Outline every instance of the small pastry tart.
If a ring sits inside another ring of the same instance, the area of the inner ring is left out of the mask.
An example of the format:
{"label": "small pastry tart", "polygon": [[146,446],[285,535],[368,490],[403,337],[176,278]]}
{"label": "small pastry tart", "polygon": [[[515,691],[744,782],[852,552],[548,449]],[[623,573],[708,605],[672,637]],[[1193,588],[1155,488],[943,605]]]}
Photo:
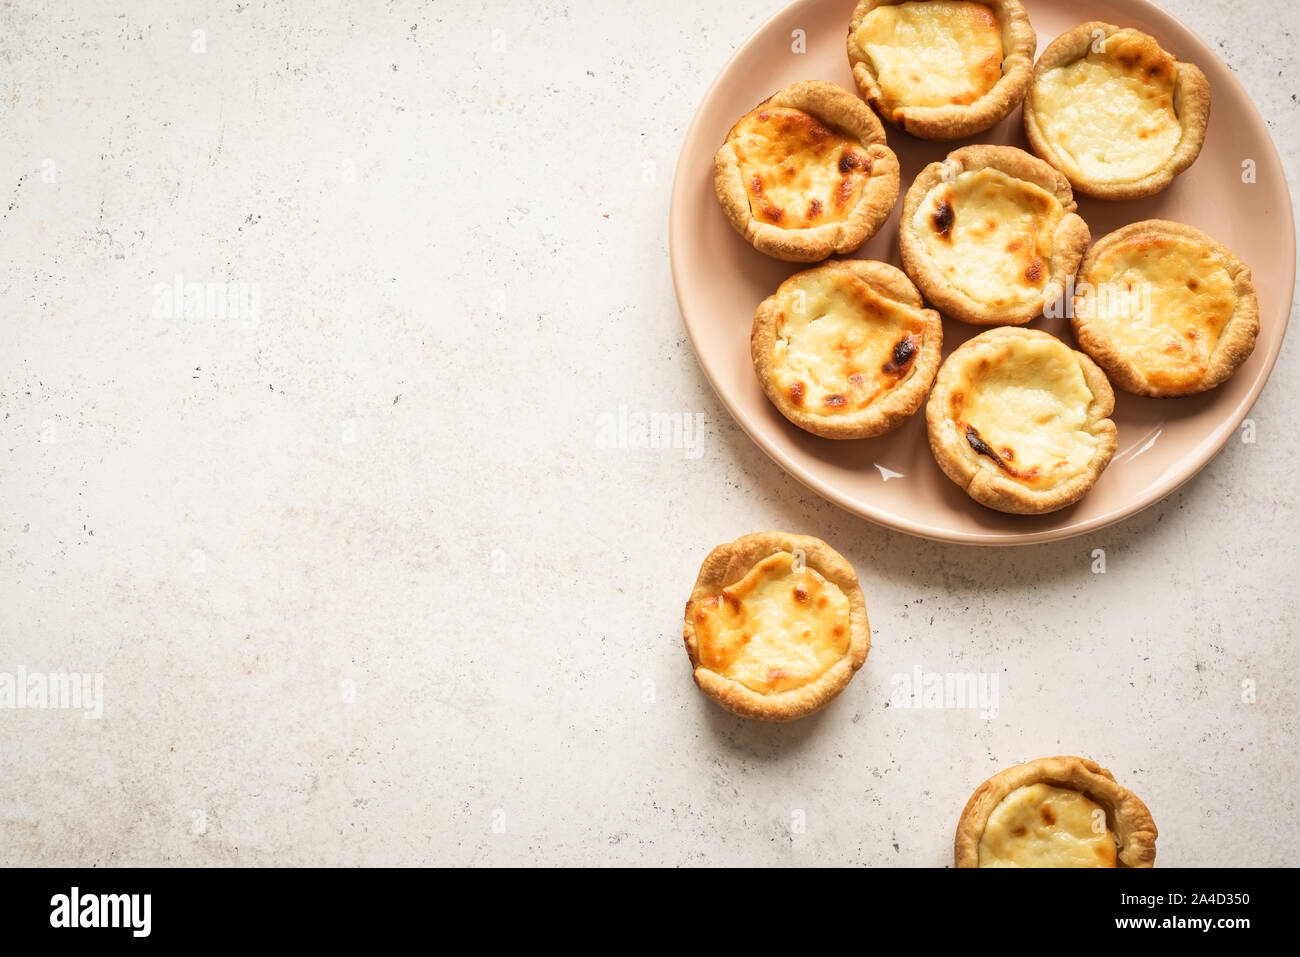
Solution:
{"label": "small pastry tart", "polygon": [[757,308],[752,328],[751,357],[761,386],[776,408],[795,425],[819,436],[834,439],[870,438],[896,428],[922,407],[941,361],[942,323],[938,312],[924,308],[923,298],[900,269],[877,261],[837,260],[794,274]]}
{"label": "small pastry tart", "polygon": [[929,302],[947,315],[975,325],[1020,325],[1039,317],[1048,303],[1060,300],[1088,245],[1090,233],[1085,221],[1075,213],[1076,205],[1067,179],[1050,165],[1013,146],[973,145],[953,151],[944,161],[925,166],[907,192],[900,222],[900,250],[905,270]]}
{"label": "small pastry tart", "polygon": [[697,685],[708,696],[736,715],[770,721],[789,721],[820,710],[839,694],[866,660],[871,638],[864,599],[852,565],[826,543],[813,537],[773,531],[747,535],[714,549],[705,560],[686,609],[684,637]]}
{"label": "small pastry tart", "polygon": [[1037,62],[1023,110],[1025,132],[1034,151],[1066,175],[1076,192],[1108,200],[1128,200],[1152,195],[1164,189],[1196,160],[1204,141],[1211,100],[1209,81],[1197,66],[1175,60],[1149,34],[1093,20],[1062,34],[1047,47]]}
{"label": "small pastry tart", "polygon": [[1104,374],[1091,360],[1045,332],[1007,326],[982,333],[955,350],[942,364],[926,409],[930,447],[941,469],[975,501],[999,511],[1020,514],[1047,513],[1074,504],[1094,485],[1116,450],[1116,427],[1108,417],[1114,409],[1114,395]]}
{"label": "small pastry tart", "polygon": [[931,140],[952,140],[982,132],[1010,114],[1023,101],[1032,73],[1037,40],[1020,0],[906,0],[860,0],[850,21],[847,40],[848,57],[856,83],[864,97],[885,121],[918,137]]}
{"label": "small pastry tart", "polygon": [[1005,770],[985,781],[969,799],[958,824],[954,846],[956,867],[1151,868],[1155,859],[1157,830],[1147,806],[1131,792],[1116,783],[1111,772],[1088,760],[1070,755],[1037,759]]}
{"label": "small pastry tart", "polygon": [[1228,380],[1253,351],[1260,324],[1257,298],[1249,268],[1218,242],[1192,226],[1169,221],[1149,220],[1128,225],[1103,237],[1087,252],[1076,283],[1071,322],[1079,344],[1106,372],[1113,384],[1131,393],[1155,397],[1177,397],[1206,391]]}
{"label": "small pastry tart", "polygon": [[892,211],[899,190],[899,165],[877,117],[854,94],[830,82],[805,81],[783,88],[737,122],[715,157],[714,180],[717,197],[732,226],[760,252],[785,261],[812,262],[857,249],[879,229]]}

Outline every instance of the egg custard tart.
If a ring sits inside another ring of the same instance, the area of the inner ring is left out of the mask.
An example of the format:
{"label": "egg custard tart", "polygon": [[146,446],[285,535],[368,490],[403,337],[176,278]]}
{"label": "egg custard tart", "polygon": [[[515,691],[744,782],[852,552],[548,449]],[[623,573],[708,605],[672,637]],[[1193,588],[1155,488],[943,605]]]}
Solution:
{"label": "egg custard tart", "polygon": [[785,261],[813,262],[857,249],[878,230],[891,213],[899,190],[899,165],[876,115],[853,93],[829,82],[805,81],[783,88],[738,121],[715,156],[714,180],[717,197],[732,226],[760,252]]}
{"label": "egg custard tart", "polygon": [[923,139],[952,140],[984,131],[1008,115],[1024,99],[1032,72],[1037,39],[1020,0],[906,0],[860,0],[851,18],[846,44],[853,75],[863,96],[886,122]]}
{"label": "egg custard tart", "polygon": [[943,161],[930,164],[922,170],[906,194],[900,225],[900,249],[905,270],[929,302],[947,315],[976,325],[1019,325],[1040,316],[1047,303],[1060,299],[1091,238],[1086,222],[1075,213],[1076,205],[1067,179],[1048,164],[1013,146],[975,145],[955,150]]}
{"label": "egg custard tart", "polygon": [[1176,60],[1148,34],[1096,21],[1085,23],[1059,36],[1046,48],[1035,67],[1023,110],[1024,129],[1034,152],[1065,174],[1076,191],[1090,197],[1115,200],[1135,199],[1159,193],[1196,160],[1204,141],[1211,100],[1209,81],[1197,66]]}
{"label": "egg custard tart", "polygon": [[792,720],[820,710],[839,694],[866,659],[871,639],[864,598],[851,564],[825,542],[813,537],[773,531],[747,535],[714,549],[705,560],[686,608],[684,637],[697,685],[705,694],[736,715],[770,721]]}
{"label": "egg custard tart", "polygon": [[1021,514],[1047,513],[1074,504],[1092,488],[1116,450],[1116,428],[1110,418],[1115,398],[1107,379],[1093,361],[1045,332],[1006,326],[984,332],[963,344],[943,362],[927,405],[927,422],[930,447],[941,469],[974,500],[999,511]]}
{"label": "egg custard tart", "polygon": [[814,434],[831,439],[854,439],[877,436],[900,425],[923,406],[941,359],[942,323],[938,313],[925,307],[921,296],[902,271],[881,261],[837,260],[793,275],[757,308],[751,335],[751,355],[756,374],[768,398],[789,421]]}
{"label": "egg custard tart", "polygon": [[1104,369],[1115,386],[1136,394],[1157,397],[1177,397],[1206,391],[1226,381],[1252,353],[1260,326],[1258,304],[1249,268],[1218,242],[1192,226],[1169,221],[1151,220],[1130,224],[1100,239],[1086,255],[1076,283],[1071,321],[1079,345]]}
{"label": "egg custard tart", "polygon": [[1153,867],[1157,829],[1147,806],[1133,793],[1118,785],[1109,771],[1090,760],[1072,756],[1040,758],[1005,770],[985,781],[971,796],[959,820],[954,846],[956,867],[1136,868]]}

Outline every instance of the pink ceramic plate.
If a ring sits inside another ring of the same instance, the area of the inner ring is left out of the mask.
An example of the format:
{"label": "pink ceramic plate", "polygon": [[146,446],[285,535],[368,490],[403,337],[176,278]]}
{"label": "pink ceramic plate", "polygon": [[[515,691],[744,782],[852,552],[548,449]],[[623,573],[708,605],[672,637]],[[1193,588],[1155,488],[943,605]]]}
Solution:
{"label": "pink ceramic plate", "polygon": [[[901,531],[934,539],[979,544],[1020,544],[1062,539],[1124,519],[1167,495],[1201,469],[1233,435],[1264,386],[1282,345],[1295,282],[1295,229],[1285,174],[1265,124],[1239,82],[1206,43],[1174,18],[1145,0],[1024,0],[1042,50],[1055,36],[1084,21],[1101,20],[1145,30],[1178,58],[1199,65],[1211,82],[1213,99],[1207,139],[1198,161],[1163,193],[1145,200],[1111,203],[1079,197],[1079,209],[1095,239],[1127,223],[1149,218],[1172,219],[1197,226],[1232,249],[1252,270],[1259,295],[1261,330],[1254,354],[1227,383],[1205,395],[1177,400],[1152,400],[1117,392],[1118,454],[1092,491],[1077,506],[1035,518],[1000,514],[974,503],[938,469],[927,444],[923,411],[895,432],[870,440],[839,442],[815,437],[789,424],[765,398],[751,366],[748,343],[754,308],[788,276],[806,266],[775,261],[757,252],[733,231],[716,202],[712,181],[712,157],[735,121],[776,89],[798,80],[823,78],[855,90],[845,51],[845,35],[855,0],[796,0],[761,27],[732,57],[708,91],[685,137],[673,188],[670,219],[671,266],[683,320],[704,371],[737,422],[779,465],[820,494],[853,513]],[[923,166],[972,141],[1011,144],[1027,150],[1019,111],[979,137],[948,143],[927,143],[887,127],[888,137],[902,164],[902,193]],[[880,232],[854,255],[898,264],[898,209]],[[945,355],[980,329],[949,320],[944,325]],[[1073,342],[1066,319],[1040,319],[1031,324]],[[793,52],[795,31],[806,37],[806,53]],[[1243,164],[1254,163],[1255,183],[1243,182]]]}

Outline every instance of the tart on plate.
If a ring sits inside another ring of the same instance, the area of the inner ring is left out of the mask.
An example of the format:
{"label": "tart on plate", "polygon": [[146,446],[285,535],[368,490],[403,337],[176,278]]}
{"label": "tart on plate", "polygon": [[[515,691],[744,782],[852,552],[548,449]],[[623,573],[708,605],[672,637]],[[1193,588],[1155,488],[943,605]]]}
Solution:
{"label": "tart on plate", "polygon": [[857,249],[878,230],[891,213],[899,190],[899,165],[877,117],[857,96],[832,82],[808,81],[787,85],[736,123],[715,156],[714,181],[717,197],[732,226],[760,252],[785,261],[813,262]]}
{"label": "tart on plate", "polygon": [[984,131],[1009,114],[1023,101],[1033,69],[1036,36],[1020,0],[905,0],[860,0],[851,18],[847,40],[848,55],[854,78],[863,96],[886,122],[926,140],[952,140]]}
{"label": "tart on plate", "polygon": [[899,231],[900,250],[905,270],[929,302],[947,315],[975,325],[1017,325],[1029,322],[1062,297],[1069,277],[1074,275],[1090,239],[1089,229],[1078,213],[1067,178],[1046,163],[1013,146],[973,145],[953,151],[944,161],[929,164],[918,175],[905,196]]}
{"label": "tart on plate", "polygon": [[924,404],[941,359],[942,323],[938,313],[924,307],[923,298],[901,270],[879,261],[837,260],[792,275],[756,311],[751,334],[751,358],[761,386],[772,403],[790,422],[816,435],[837,440],[873,437],[898,427]]}
{"label": "tart on plate", "polygon": [[770,721],[788,721],[813,713],[834,700],[865,661],[871,640],[864,599],[851,564],[825,542],[810,536],[772,531],[750,534],[716,548],[706,557],[686,608],[684,637],[697,685],[709,697],[736,715]]}
{"label": "tart on plate", "polygon": [[1146,33],[1094,20],[1080,25],[1053,40],[1038,60],[1023,108],[1024,129],[1034,152],[1065,174],[1076,191],[1088,196],[1113,200],[1135,199],[1159,193],[1196,160],[1203,144],[1208,121],[1211,96],[1208,80],[1196,65],[1178,61]]}
{"label": "tart on plate", "polygon": [[1148,220],[1128,225],[1103,237],[1087,253],[1077,279],[1071,322],[1079,345],[1105,370],[1113,384],[1129,392],[1154,397],[1185,396],[1214,388],[1229,378],[1252,353],[1260,326],[1258,303],[1249,268],[1218,242],[1192,226],[1170,221]]}
{"label": "tart on plate", "polygon": [[974,500],[998,511],[1021,514],[1047,513],[1074,504],[1091,489],[1116,452],[1116,428],[1110,418],[1115,398],[1107,379],[1093,361],[1045,332],[1015,327],[1003,327],[983,332],[956,349],[942,364],[926,408],[929,446],[942,470]]}
{"label": "tart on plate", "polygon": [[1111,772],[1089,760],[1071,755],[1037,759],[1005,770],[985,781],[969,799],[958,824],[954,846],[956,867],[1150,868],[1154,865],[1157,830],[1148,808],[1136,795],[1116,783]]}

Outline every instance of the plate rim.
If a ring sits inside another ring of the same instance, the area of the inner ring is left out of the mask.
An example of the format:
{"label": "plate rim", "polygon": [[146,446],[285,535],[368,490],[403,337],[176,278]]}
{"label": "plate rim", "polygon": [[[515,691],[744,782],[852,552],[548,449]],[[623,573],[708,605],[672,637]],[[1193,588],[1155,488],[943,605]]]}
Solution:
{"label": "plate rim", "polygon": [[687,151],[701,136],[702,112],[735,62],[779,21],[802,9],[832,0],[790,0],[765,19],[733,51],[715,75],[698,102],[680,146],[670,194],[668,233],[670,269],[679,315],[699,367],[716,395],[748,438],[789,476],[845,511],[883,527],[928,540],[967,545],[1010,547],[1060,541],[1097,531],[1133,517],[1161,501],[1197,476],[1221,451],[1252,410],[1269,379],[1285,345],[1294,300],[1296,279],[1296,233],[1294,203],[1282,159],[1264,116],[1233,70],[1198,32],[1150,0],[1127,0],[1134,8],[1187,32],[1200,47],[1201,58],[1211,57],[1224,69],[1235,92],[1252,107],[1251,121],[1261,129],[1275,165],[1281,170],[1286,204],[1290,298],[1276,354],[1265,358],[1265,367],[1237,406],[1180,460],[1197,461],[1188,473],[1158,480],[1138,501],[1073,525],[1021,533],[995,532],[964,532],[905,519],[846,494],[788,458],[764,438],[748,415],[721,389],[703,360],[685,312],[679,262],[686,177],[693,172],[685,169]]}

